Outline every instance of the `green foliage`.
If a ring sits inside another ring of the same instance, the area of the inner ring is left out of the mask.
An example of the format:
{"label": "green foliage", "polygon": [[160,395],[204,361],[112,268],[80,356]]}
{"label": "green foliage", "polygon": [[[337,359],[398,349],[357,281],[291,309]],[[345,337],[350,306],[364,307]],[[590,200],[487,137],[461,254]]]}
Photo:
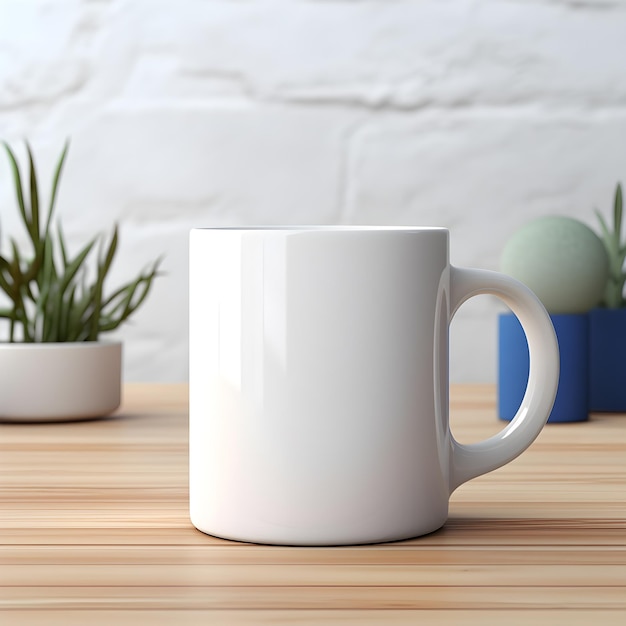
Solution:
{"label": "green foliage", "polygon": [[603,217],[597,209],[596,213],[600,223],[602,234],[602,238],[609,260],[609,276],[605,290],[604,303],[607,308],[616,309],[626,306],[626,301],[624,297],[624,287],[626,280],[626,274],[624,270],[624,265],[626,258],[626,243],[621,241],[623,201],[621,184],[618,184],[615,192],[613,218],[613,227],[611,231]]}
{"label": "green foliage", "polygon": [[[30,145],[26,144],[28,161],[28,187],[24,186],[17,158],[9,145],[5,141],[4,146],[11,166],[18,208],[29,239],[28,251],[21,250],[14,238],[9,238],[10,254],[0,254],[0,287],[8,297],[11,306],[0,309],[0,317],[9,322],[9,341],[40,342],[61,342],[96,341],[100,334],[116,329],[132,315],[145,300],[158,273],[160,258],[133,280],[108,295],[104,295],[104,284],[118,247],[118,230],[116,225],[109,239],[98,235],[86,244],[75,256],[69,255],[60,223],[53,230],[52,221],[59,183],[69,144],[65,145],[55,169],[45,223],[43,223],[36,169]],[[96,255],[95,267],[89,270],[87,261]]]}

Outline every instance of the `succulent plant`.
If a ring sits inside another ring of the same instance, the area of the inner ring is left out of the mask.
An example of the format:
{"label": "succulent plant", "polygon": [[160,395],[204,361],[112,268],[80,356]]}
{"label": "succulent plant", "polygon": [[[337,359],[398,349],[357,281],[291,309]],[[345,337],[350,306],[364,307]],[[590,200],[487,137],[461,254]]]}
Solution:
{"label": "succulent plant", "polygon": [[607,308],[616,309],[626,306],[626,301],[624,297],[624,287],[626,280],[626,273],[624,269],[624,263],[626,259],[626,242],[621,242],[622,214],[623,204],[621,184],[618,183],[615,193],[613,211],[613,227],[611,231],[600,212],[596,209],[596,214],[600,223],[602,234],[602,238],[609,260],[609,275],[605,289],[603,303]]}
{"label": "succulent plant", "polygon": [[521,281],[534,291],[549,312],[553,314],[582,314],[597,306],[602,299],[609,270],[609,263],[603,243],[594,231],[579,220],[565,216],[544,216],[528,222],[515,232],[504,247],[501,260],[502,271]]}
{"label": "succulent plant", "polygon": [[[104,284],[118,247],[118,229],[116,224],[109,238],[98,235],[92,239],[74,256],[70,256],[60,222],[54,228],[52,221],[59,184],[69,145],[67,142],[56,164],[46,216],[42,215],[36,169],[30,145],[26,143],[28,162],[28,187],[24,187],[18,161],[11,147],[5,141],[4,146],[10,163],[19,211],[29,239],[28,250],[22,250],[14,237],[9,238],[10,254],[4,255],[0,247],[0,287],[8,298],[9,306],[0,308],[0,317],[9,323],[8,341],[13,342],[68,342],[97,341],[100,334],[116,329],[132,315],[145,300],[157,275],[161,259],[154,262],[135,279],[105,295]],[[87,261],[96,255],[95,268],[89,269]]]}

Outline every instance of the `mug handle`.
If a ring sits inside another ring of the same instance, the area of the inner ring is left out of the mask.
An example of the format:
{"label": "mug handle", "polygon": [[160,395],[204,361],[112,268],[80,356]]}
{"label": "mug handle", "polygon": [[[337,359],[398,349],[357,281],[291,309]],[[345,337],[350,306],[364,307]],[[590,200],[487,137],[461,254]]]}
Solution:
{"label": "mug handle", "polygon": [[466,481],[505,465],[523,452],[536,438],[548,419],[555,399],[559,377],[559,351],[555,332],[549,316],[543,305],[531,290],[511,277],[492,271],[451,267],[450,286],[450,321],[463,302],[474,296],[481,294],[494,295],[504,301],[518,318],[525,332],[529,348],[530,363],[528,384],[520,406],[513,420],[499,433],[482,442],[471,444],[461,444],[451,436],[452,449],[450,469],[450,493]]}

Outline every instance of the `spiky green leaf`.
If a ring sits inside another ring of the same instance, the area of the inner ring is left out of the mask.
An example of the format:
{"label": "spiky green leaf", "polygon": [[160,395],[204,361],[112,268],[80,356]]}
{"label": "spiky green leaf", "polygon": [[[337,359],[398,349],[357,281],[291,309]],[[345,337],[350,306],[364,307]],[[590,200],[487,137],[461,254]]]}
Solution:
{"label": "spiky green leaf", "polygon": [[621,184],[618,183],[615,193],[614,202],[614,213],[613,218],[614,218],[613,241],[613,250],[617,251],[620,247],[622,224],[622,210],[623,208]]}
{"label": "spiky green leaf", "polygon": [[111,265],[116,253],[118,244],[118,227],[115,223],[111,240],[109,244],[103,264],[103,275],[105,278],[110,269]]}
{"label": "spiky green leaf", "polygon": [[67,248],[63,231],[61,224],[59,222],[58,227],[58,240],[60,248],[64,267],[67,267],[68,263],[68,259]]}
{"label": "spiky green leaf", "polygon": [[68,262],[65,253],[63,255],[64,259],[65,271],[62,277],[60,289],[61,295],[63,295],[65,291],[72,281],[78,272],[83,266],[85,260],[93,248],[96,242],[95,238],[85,246],[72,261]]}
{"label": "spiky green leaf", "polygon": [[39,196],[37,178],[35,164],[30,144],[26,142],[29,166],[30,207],[31,228],[30,230],[31,238],[36,249],[40,241],[39,218]]}
{"label": "spiky green leaf", "polygon": [[49,231],[52,218],[54,211],[57,195],[59,182],[69,147],[69,140],[67,140],[57,164],[54,175],[47,218],[45,230],[46,236]]}
{"label": "spiky green leaf", "polygon": [[24,194],[20,171],[16,157],[10,146],[5,141],[3,143],[9,159],[14,181],[14,186],[19,210],[27,230],[30,234],[31,230],[30,219],[25,205]]}

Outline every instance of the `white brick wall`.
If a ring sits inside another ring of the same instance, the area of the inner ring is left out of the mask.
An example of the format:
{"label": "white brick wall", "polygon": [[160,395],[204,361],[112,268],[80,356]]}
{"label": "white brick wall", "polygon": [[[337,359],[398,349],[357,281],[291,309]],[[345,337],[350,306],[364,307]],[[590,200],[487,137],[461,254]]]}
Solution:
{"label": "white brick wall", "polygon": [[[258,223],[374,223],[442,225],[452,229],[452,261],[457,264],[497,269],[501,247],[516,227],[535,215],[556,214],[573,215],[593,225],[593,206],[608,210],[616,180],[626,180],[626,0],[450,0],[310,1],[0,0],[0,138],[15,142],[27,136],[35,146],[43,174],[48,174],[66,136],[73,138],[59,205],[69,239],[76,246],[95,229],[109,229],[114,220],[120,220],[122,245],[113,281],[125,279],[160,253],[166,253],[165,272],[147,305],[119,335],[126,341],[126,380],[185,380],[187,373],[187,234],[191,226]],[[500,306],[487,297],[464,306],[452,326],[452,379],[458,381],[495,380],[496,316]],[[4,232],[15,231],[16,221],[6,159],[0,157],[0,215]]]}

